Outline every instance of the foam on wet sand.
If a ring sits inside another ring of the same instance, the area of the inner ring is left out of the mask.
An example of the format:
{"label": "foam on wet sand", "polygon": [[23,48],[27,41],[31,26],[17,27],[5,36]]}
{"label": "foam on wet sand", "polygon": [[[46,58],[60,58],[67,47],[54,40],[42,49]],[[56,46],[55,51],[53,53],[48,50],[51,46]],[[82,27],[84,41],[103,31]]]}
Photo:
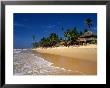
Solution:
{"label": "foam on wet sand", "polygon": [[22,50],[18,49],[20,50],[14,50],[14,58],[13,62],[14,60],[13,67],[13,71],[14,75],[47,75],[51,74],[49,75],[54,74],[60,74],[64,73],[68,74],[71,70],[66,70],[66,69],[53,66],[52,65],[53,63],[47,61],[40,57],[37,57],[39,56],[33,54],[31,50]]}

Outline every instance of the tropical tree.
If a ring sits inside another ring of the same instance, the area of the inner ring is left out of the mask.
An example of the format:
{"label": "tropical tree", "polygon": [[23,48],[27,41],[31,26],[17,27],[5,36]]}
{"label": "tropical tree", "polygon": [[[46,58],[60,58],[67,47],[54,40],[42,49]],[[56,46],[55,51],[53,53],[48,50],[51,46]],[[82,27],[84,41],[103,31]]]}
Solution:
{"label": "tropical tree", "polygon": [[35,35],[32,36],[33,41],[32,45],[34,49],[36,45],[35,42],[35,37],[36,39]]}
{"label": "tropical tree", "polygon": [[79,34],[80,36],[84,34],[83,33],[81,30]]}
{"label": "tropical tree", "polygon": [[65,31],[64,34],[64,35],[67,39],[67,44],[71,45],[75,44],[78,37],[80,36],[76,27],[75,26],[73,30],[67,29],[66,33]]}
{"label": "tropical tree", "polygon": [[57,34],[55,33],[51,33],[49,37],[50,41],[50,46],[54,46],[59,42],[59,38]]}
{"label": "tropical tree", "polygon": [[36,36],[34,34],[32,37],[33,41],[35,41]]}
{"label": "tropical tree", "polygon": [[39,42],[35,42],[33,46],[35,47],[39,47],[40,45],[40,43]]}
{"label": "tropical tree", "polygon": [[72,30],[68,29],[64,32],[64,35],[67,39],[68,40],[72,39],[71,38],[71,31]]}
{"label": "tropical tree", "polygon": [[40,46],[43,47],[48,47],[49,45],[49,38],[47,38],[43,37],[40,42]]}
{"label": "tropical tree", "polygon": [[92,24],[93,26],[92,22],[93,21],[89,18],[88,17],[85,21],[85,23],[88,27],[90,31],[91,29]]}
{"label": "tropical tree", "polygon": [[47,38],[43,37],[40,42],[40,46],[45,47],[50,47],[55,46],[58,42],[59,44],[59,38],[57,34],[56,33],[52,33],[48,36],[50,37],[45,37]]}
{"label": "tropical tree", "polygon": [[61,30],[64,31],[64,27],[62,26]]}
{"label": "tropical tree", "polygon": [[71,32],[74,33],[75,36],[78,36],[79,34],[77,28],[78,27],[74,27],[73,31]]}
{"label": "tropical tree", "polygon": [[72,30],[73,37],[72,35],[71,40],[72,44],[76,44],[77,40],[80,35],[78,31],[77,27],[73,27],[75,28]]}
{"label": "tropical tree", "polygon": [[84,31],[84,33],[88,31],[86,28]]}

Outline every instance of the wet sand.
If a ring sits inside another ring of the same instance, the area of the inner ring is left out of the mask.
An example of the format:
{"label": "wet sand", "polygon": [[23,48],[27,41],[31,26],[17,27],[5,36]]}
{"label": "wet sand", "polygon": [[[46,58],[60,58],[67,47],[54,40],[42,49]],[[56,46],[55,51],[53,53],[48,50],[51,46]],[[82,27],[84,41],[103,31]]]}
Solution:
{"label": "wet sand", "polygon": [[[19,49],[14,49],[13,58],[13,75],[19,75],[17,76],[22,75],[67,75],[71,73],[71,70],[67,70],[63,68],[52,66],[52,64],[53,63],[49,62],[43,58],[42,58],[38,56],[34,53],[33,54],[32,50],[26,49],[21,49],[17,50]],[[77,72],[74,73],[77,74]]]}
{"label": "wet sand", "polygon": [[[57,55],[45,53],[41,53],[36,51],[37,50],[33,50],[33,53],[36,54],[36,55],[41,57],[48,61],[53,63],[53,66],[64,68],[68,70],[72,70],[68,73],[67,74],[69,75],[97,75],[97,61],[96,60],[94,61],[89,60],[79,59],[71,57],[61,56],[63,55]],[[67,73],[62,73],[63,75],[67,75],[65,74]]]}

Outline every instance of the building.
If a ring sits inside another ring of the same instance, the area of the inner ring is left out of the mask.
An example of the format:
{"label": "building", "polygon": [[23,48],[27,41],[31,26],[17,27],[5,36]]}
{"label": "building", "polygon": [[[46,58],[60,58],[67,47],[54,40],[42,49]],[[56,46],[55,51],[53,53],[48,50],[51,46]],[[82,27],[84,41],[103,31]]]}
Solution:
{"label": "building", "polygon": [[77,41],[81,44],[86,43],[96,43],[97,41],[97,35],[94,33],[90,31],[85,32],[82,36],[79,37]]}

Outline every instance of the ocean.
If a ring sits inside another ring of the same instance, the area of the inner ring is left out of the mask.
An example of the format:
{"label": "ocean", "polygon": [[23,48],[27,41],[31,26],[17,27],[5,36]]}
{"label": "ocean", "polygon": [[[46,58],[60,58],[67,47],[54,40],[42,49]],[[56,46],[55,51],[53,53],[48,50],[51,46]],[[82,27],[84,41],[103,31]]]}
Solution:
{"label": "ocean", "polygon": [[61,74],[66,72],[70,72],[70,70],[67,70],[63,68],[54,66],[53,63],[50,62],[46,60],[45,59],[38,56],[36,55],[38,54],[34,54],[31,49],[14,49],[13,56],[13,75],[52,75]]}

